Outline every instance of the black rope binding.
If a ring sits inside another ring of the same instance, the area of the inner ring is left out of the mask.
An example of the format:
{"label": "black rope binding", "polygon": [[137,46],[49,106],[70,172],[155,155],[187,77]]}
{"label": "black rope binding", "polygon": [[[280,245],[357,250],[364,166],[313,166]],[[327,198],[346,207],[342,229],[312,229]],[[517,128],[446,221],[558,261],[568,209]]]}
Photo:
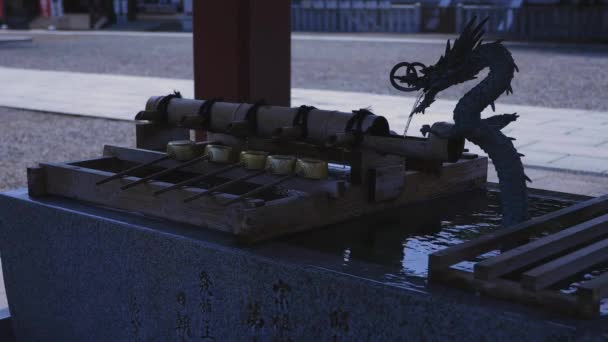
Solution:
{"label": "black rope binding", "polygon": [[259,100],[261,101],[258,101],[249,108],[245,116],[245,120],[248,122],[250,130],[251,133],[255,134],[257,131],[258,126],[257,125],[257,115],[258,109],[266,104],[264,100]]}
{"label": "black rope binding", "polygon": [[352,132],[355,138],[355,146],[361,143],[364,137],[363,127],[363,123],[366,117],[370,115],[374,115],[372,112],[366,109],[358,109],[360,110],[353,111],[353,115],[348,121],[345,128],[345,132]]}
{"label": "black rope binding", "polygon": [[161,99],[158,105],[158,112],[159,112],[161,116],[161,120],[164,124],[168,122],[168,106],[170,101],[175,98],[182,98],[182,94],[178,91],[174,91],[174,93],[166,96]]}
{"label": "black rope binding", "polygon": [[303,105],[299,107],[292,124],[295,127],[299,127],[302,129],[302,133],[301,138],[306,138],[308,135],[308,115],[313,109],[317,109],[313,106],[309,106]]}
{"label": "black rope binding", "polygon": [[216,102],[224,100],[221,98],[213,98],[209,100],[208,100],[203,103],[199,109],[198,114],[200,116],[203,118],[203,124],[201,124],[205,127],[210,127],[211,121],[211,110],[213,106]]}

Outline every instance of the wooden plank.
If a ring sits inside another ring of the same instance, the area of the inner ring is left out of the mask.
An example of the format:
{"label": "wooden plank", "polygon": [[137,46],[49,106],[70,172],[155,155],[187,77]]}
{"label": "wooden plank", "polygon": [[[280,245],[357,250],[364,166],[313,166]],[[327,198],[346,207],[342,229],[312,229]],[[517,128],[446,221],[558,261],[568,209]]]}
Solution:
{"label": "wooden plank", "polygon": [[425,160],[429,159],[454,162],[458,160],[462,154],[464,147],[464,141],[460,139],[447,140],[438,138],[432,134],[430,138],[423,138],[409,137],[403,138],[375,136],[368,135],[363,139],[362,146],[376,151],[383,154],[391,154],[406,157],[416,158]]}
{"label": "wooden plank", "polygon": [[[182,203],[185,198],[206,191],[202,189],[186,187],[166,193],[162,196],[153,196],[154,192],[172,185],[164,182],[152,181],[122,192],[119,187],[140,178],[129,177],[99,186],[94,185],[96,181],[113,173],[64,164],[43,164],[44,168],[48,174],[48,193],[115,208],[209,228],[235,234],[241,241],[254,242],[295,231],[311,229],[308,221],[286,209],[292,208],[305,209],[296,212],[315,212],[319,205],[330,200],[326,193],[318,193],[313,196],[292,196],[268,202],[266,206],[258,207],[255,199],[238,206],[224,207],[224,203],[238,197],[232,194],[218,193],[205,199],[189,203]],[[324,224],[324,217],[316,215],[309,215],[319,222],[318,226]]]}
{"label": "wooden plank", "polygon": [[140,163],[145,163],[159,158],[167,154],[163,151],[163,152],[145,149],[135,149],[127,147],[110,145],[104,145],[103,150],[103,156],[110,157],[114,157],[122,160],[126,160],[135,162]]}
{"label": "wooden plank", "polygon": [[607,214],[580,224],[513,249],[494,257],[480,262],[475,265],[475,277],[479,279],[489,280],[495,278],[553,256],[563,253],[569,249],[592,241],[600,237],[608,235],[608,214]]}
{"label": "wooden plank", "polygon": [[[253,209],[245,209],[242,213],[243,217],[242,224],[235,226],[234,233],[239,241],[245,243],[251,243],[269,239],[277,236],[300,231],[304,231],[323,226],[328,224],[326,216],[320,214],[324,209],[328,207],[330,201],[326,196],[312,195],[297,195],[268,202],[268,205]],[[300,215],[303,213],[308,213],[308,215]]]}
{"label": "wooden plank", "polygon": [[75,161],[69,162],[65,162],[62,164],[66,164],[93,169],[101,168],[106,167],[114,162],[118,162],[118,159],[114,157],[98,157],[100,158],[95,158],[84,160]]}
{"label": "wooden plank", "polygon": [[[280,233],[263,227],[280,224],[282,234],[313,229],[387,209],[428,200],[459,192],[482,188],[485,184],[487,172],[487,159],[482,157],[477,159],[445,164],[445,169],[441,178],[416,172],[406,172],[405,179],[405,184],[414,184],[415,186],[407,186],[398,199],[392,201],[372,202],[367,202],[367,189],[360,186],[351,186],[340,200],[328,200],[327,196],[320,196],[309,192],[308,196],[278,200],[269,202],[263,207],[245,210],[243,214],[245,223],[235,230],[246,242],[257,241],[275,236]],[[307,212],[315,215],[292,215],[298,213]]]}
{"label": "wooden plank", "polygon": [[401,204],[417,202],[431,199],[466,191],[481,189],[485,189],[486,185],[487,169],[487,158],[484,157],[472,160],[461,160],[456,163],[444,163],[442,170],[441,175],[435,175],[412,171],[406,172],[405,190],[401,197],[402,201]]}
{"label": "wooden plank", "polygon": [[394,165],[370,169],[369,192],[370,202],[391,200],[399,197],[405,186],[405,165],[403,163],[399,165]]}
{"label": "wooden plank", "polygon": [[226,209],[220,204],[235,197],[234,195],[220,194],[206,200],[185,204],[182,200],[205,190],[193,188],[180,189],[168,193],[164,196],[153,196],[153,192],[171,185],[170,183],[153,181],[122,192],[119,187],[140,178],[134,177],[127,177],[99,186],[95,185],[96,182],[112,174],[113,173],[64,164],[42,164],[47,176],[46,183],[48,194],[66,197],[83,201],[144,214],[215,229],[232,233],[232,227],[238,224],[234,215],[227,215]]}
{"label": "wooden plank", "polygon": [[578,290],[580,295],[585,295],[583,294],[588,293],[598,300],[605,297],[608,297],[608,272],[607,272],[589,281],[585,282],[580,285]]}
{"label": "wooden plank", "polygon": [[569,226],[573,225],[602,213],[608,210],[608,194],[582,202],[526,221],[509,228],[502,229],[482,236],[476,239],[434,253],[429,256],[430,279],[432,280],[432,276],[433,270],[440,270],[459,262],[479,255],[494,249],[499,248],[506,242],[511,242],[521,240],[526,238],[530,235],[559,224]]}
{"label": "wooden plank", "polygon": [[608,260],[608,239],[605,239],[569,254],[542,265],[526,272],[522,276],[521,283],[523,288],[536,291],[547,287],[571,276],[583,271],[591,266],[599,264]]}
{"label": "wooden plank", "polygon": [[598,315],[600,306],[601,299],[608,297],[608,272],[607,272],[589,281],[582,283],[579,287],[577,293],[579,309],[580,314],[583,315],[592,317]]}
{"label": "wooden plank", "polygon": [[597,311],[592,313],[583,313],[577,305],[577,301],[576,297],[564,294],[560,292],[544,290],[536,291],[531,291],[524,289],[516,282],[503,279],[497,279],[490,281],[479,280],[474,278],[473,273],[452,268],[448,268],[438,276],[435,280],[448,286],[476,292],[490,297],[524,304],[536,305],[554,312],[572,315],[578,315],[584,318],[588,318],[597,316]]}
{"label": "wooden plank", "polygon": [[46,173],[43,167],[32,167],[27,169],[28,196],[33,197],[40,197],[46,195]]}

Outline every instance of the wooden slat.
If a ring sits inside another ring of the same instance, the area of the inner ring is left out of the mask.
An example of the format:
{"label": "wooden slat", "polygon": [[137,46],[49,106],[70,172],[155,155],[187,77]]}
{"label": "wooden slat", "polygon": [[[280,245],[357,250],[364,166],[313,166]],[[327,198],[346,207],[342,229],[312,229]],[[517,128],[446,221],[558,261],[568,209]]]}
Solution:
{"label": "wooden slat", "polygon": [[452,287],[455,287],[467,290],[471,290],[491,297],[525,304],[538,305],[556,312],[573,315],[579,315],[584,318],[588,318],[597,316],[598,312],[582,312],[577,306],[577,302],[576,297],[564,294],[557,291],[539,290],[541,291],[530,291],[522,288],[517,282],[503,279],[497,279],[490,281],[478,280],[474,278],[471,272],[448,268],[438,275],[437,280]]}
{"label": "wooden slat", "polygon": [[600,299],[608,296],[608,272],[607,272],[589,281],[582,283],[579,287],[579,295],[591,294],[593,298]]}
{"label": "wooden slat", "polygon": [[602,298],[608,297],[608,272],[607,272],[592,280],[582,283],[579,287],[577,292],[579,312],[582,315],[593,317],[599,315],[600,303]]}
{"label": "wooden slat", "polygon": [[608,260],[608,239],[605,239],[569,254],[542,265],[524,273],[521,280],[522,287],[534,291],[545,288],[562,280],[583,271],[591,266],[599,264]]}
{"label": "wooden slat", "polygon": [[205,190],[193,188],[180,189],[169,193],[162,197],[152,195],[153,192],[172,185],[169,183],[154,181],[126,191],[121,191],[120,186],[138,179],[137,177],[127,177],[99,186],[95,185],[96,182],[113,173],[64,164],[41,164],[46,173],[46,185],[48,194],[62,196],[83,201],[140,213],[201,226],[206,226],[218,230],[232,232],[232,227],[239,224],[238,220],[234,223],[219,203],[236,197],[229,194],[216,194],[217,198],[190,204],[184,204],[183,199]]}
{"label": "wooden slat", "polygon": [[527,238],[531,234],[549,228],[558,224],[573,225],[602,213],[608,210],[608,194],[550,213],[537,217],[521,223],[509,228],[505,228],[485,235],[478,238],[437,252],[429,256],[429,261],[430,275],[432,280],[432,273],[436,270],[440,271],[451,265],[497,248],[507,241],[516,241]]}
{"label": "wooden slat", "polygon": [[44,169],[40,167],[32,167],[27,169],[28,194],[31,197],[38,197],[42,196],[46,194],[46,173]]}
{"label": "wooden slat", "polygon": [[391,200],[399,197],[405,185],[405,167],[404,162],[400,164],[375,168],[369,170],[369,195],[370,201],[382,201]]}
{"label": "wooden slat", "polygon": [[475,265],[475,278],[480,279],[489,280],[503,275],[529,265],[531,265],[548,257],[559,255],[569,249],[592,241],[603,236],[608,235],[608,214],[607,214],[580,224],[513,249],[497,256],[480,262]]}

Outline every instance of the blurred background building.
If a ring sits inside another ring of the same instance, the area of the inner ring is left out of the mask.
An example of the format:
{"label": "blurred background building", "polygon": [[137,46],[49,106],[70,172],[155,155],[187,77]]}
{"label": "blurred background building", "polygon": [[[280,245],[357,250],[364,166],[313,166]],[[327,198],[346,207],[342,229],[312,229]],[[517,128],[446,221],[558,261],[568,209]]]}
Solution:
{"label": "blurred background building", "polygon": [[[488,30],[490,36],[522,40],[541,40],[608,41],[608,0],[292,0],[292,29],[296,31],[317,32],[365,32],[410,33],[428,32],[449,33],[459,32],[470,18],[474,16],[482,18],[489,17]],[[125,29],[173,31],[177,30],[188,31],[192,29],[192,0],[0,0],[0,21],[13,28],[102,29]]]}

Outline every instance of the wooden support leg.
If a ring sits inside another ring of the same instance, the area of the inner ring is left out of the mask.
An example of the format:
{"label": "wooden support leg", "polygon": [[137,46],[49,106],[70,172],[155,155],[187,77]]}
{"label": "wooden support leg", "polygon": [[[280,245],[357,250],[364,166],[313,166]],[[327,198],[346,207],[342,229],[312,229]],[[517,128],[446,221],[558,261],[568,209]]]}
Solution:
{"label": "wooden support leg", "polygon": [[28,193],[30,197],[38,197],[46,195],[46,173],[44,169],[40,167],[33,167],[27,169]]}

